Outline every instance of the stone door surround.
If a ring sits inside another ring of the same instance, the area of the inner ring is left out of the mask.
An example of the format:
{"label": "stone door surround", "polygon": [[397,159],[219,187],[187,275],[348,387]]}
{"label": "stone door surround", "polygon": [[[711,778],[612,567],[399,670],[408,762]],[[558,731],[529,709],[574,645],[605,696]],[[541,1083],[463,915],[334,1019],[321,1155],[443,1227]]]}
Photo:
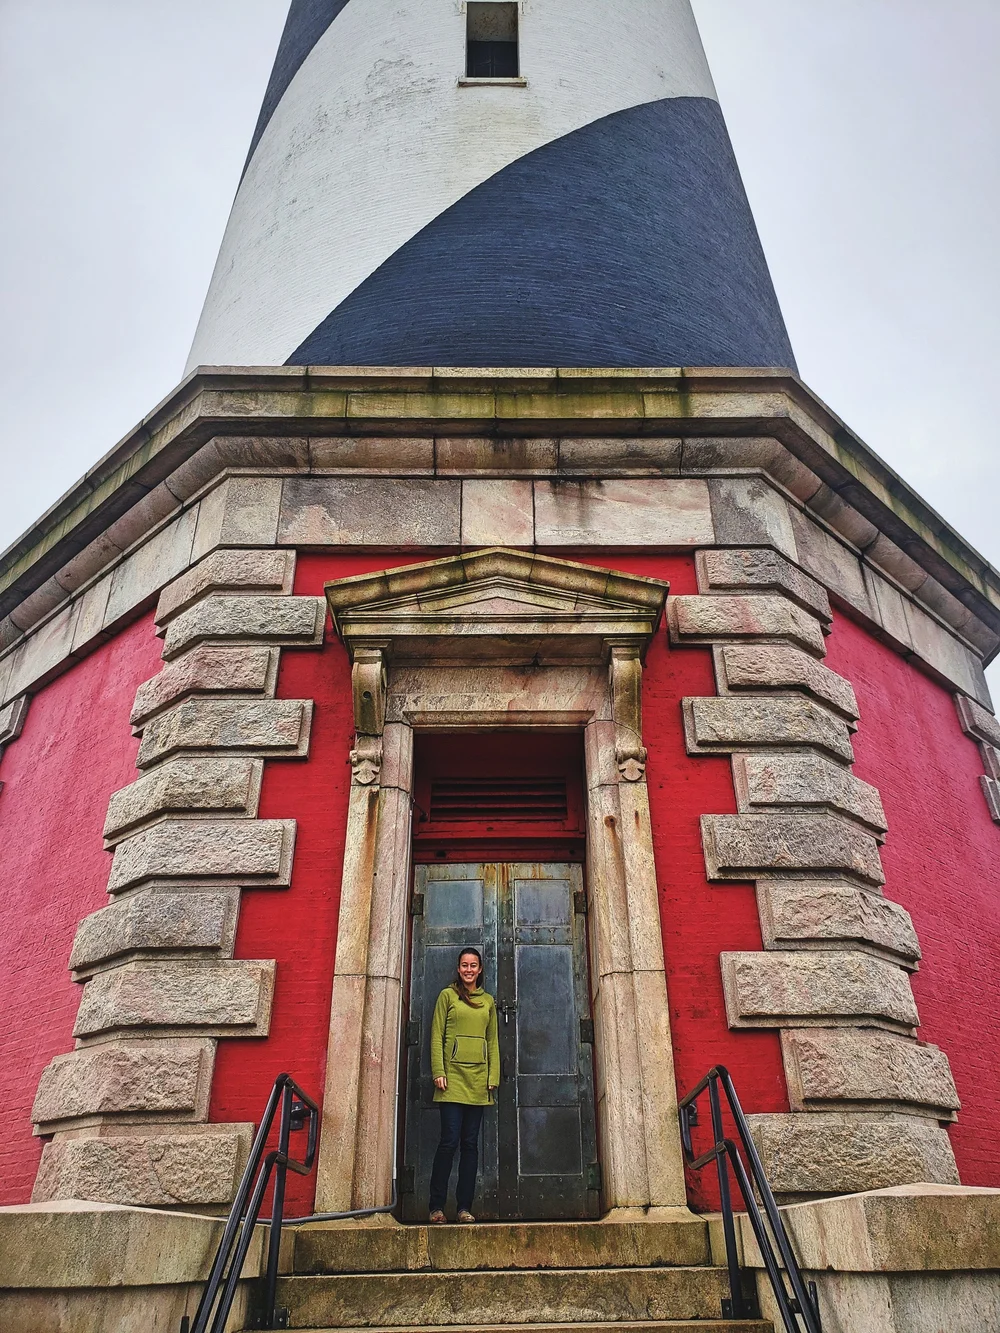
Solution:
{"label": "stone door surround", "polygon": [[686,1197],[676,1114],[676,1092],[642,741],[641,676],[644,651],[662,619],[668,586],[658,581],[500,547],[332,582],[325,588],[336,628],[352,657],[356,733],[333,993],[317,1198],[321,1211],[385,1205],[391,1194],[400,1067],[402,999],[407,976],[407,921],[410,896],[414,729],[569,727],[584,730],[588,829],[587,882],[598,1105],[605,1208],[685,1205]]}

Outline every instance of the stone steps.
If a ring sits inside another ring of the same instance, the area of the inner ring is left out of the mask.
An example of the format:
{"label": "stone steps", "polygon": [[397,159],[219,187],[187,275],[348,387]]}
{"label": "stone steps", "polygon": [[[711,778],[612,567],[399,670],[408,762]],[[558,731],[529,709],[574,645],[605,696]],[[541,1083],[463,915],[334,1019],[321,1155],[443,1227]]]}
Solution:
{"label": "stone steps", "polygon": [[333,1276],[292,1276],[279,1280],[278,1305],[289,1309],[291,1328],[387,1329],[426,1328],[478,1328],[491,1326],[565,1324],[591,1325],[661,1323],[671,1320],[719,1321],[722,1298],[728,1294],[725,1269],[704,1267],[646,1267],[337,1274]]}
{"label": "stone steps", "polygon": [[672,1221],[484,1224],[473,1226],[423,1226],[350,1228],[340,1225],[308,1227],[296,1232],[294,1244],[294,1273],[302,1275],[318,1275],[436,1271],[467,1272],[481,1270],[642,1268],[653,1267],[696,1267],[710,1262],[706,1222],[690,1214],[682,1220]]}
{"label": "stone steps", "polygon": [[[669,1320],[652,1322],[644,1321],[613,1325],[626,1328],[629,1333],[657,1333],[662,1330],[666,1333],[773,1333],[773,1325],[768,1321],[728,1320]],[[474,1329],[474,1333],[609,1333],[608,1323],[584,1323],[504,1324],[465,1326]],[[369,1329],[365,1333],[455,1333],[456,1325]],[[338,1329],[316,1329],[300,1330],[300,1333],[338,1333]]]}

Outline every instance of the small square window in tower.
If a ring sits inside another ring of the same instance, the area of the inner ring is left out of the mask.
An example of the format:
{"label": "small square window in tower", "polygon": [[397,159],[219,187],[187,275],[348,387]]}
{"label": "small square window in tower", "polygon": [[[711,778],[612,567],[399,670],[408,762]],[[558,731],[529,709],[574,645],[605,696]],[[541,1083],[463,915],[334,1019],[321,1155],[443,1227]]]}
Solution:
{"label": "small square window in tower", "polygon": [[518,3],[481,3],[476,0],[470,0],[467,6],[467,78],[510,79],[519,77],[518,20]]}

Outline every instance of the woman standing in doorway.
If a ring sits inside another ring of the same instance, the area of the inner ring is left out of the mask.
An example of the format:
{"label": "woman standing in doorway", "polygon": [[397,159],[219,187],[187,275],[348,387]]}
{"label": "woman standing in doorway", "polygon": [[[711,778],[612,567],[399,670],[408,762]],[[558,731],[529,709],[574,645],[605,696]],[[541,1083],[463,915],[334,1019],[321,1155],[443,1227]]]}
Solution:
{"label": "woman standing in doorway", "polygon": [[493,1104],[493,1094],[499,1083],[499,1050],[495,1000],[482,989],[483,961],[478,949],[468,948],[460,953],[455,979],[440,993],[435,1007],[431,1030],[431,1070],[435,1088],[434,1100],[441,1108],[441,1136],[433,1164],[430,1182],[430,1223],[443,1225],[447,1220],[444,1211],[455,1152],[461,1149],[456,1194],[458,1223],[474,1223],[472,1209],[478,1171],[479,1138],[485,1106]]}

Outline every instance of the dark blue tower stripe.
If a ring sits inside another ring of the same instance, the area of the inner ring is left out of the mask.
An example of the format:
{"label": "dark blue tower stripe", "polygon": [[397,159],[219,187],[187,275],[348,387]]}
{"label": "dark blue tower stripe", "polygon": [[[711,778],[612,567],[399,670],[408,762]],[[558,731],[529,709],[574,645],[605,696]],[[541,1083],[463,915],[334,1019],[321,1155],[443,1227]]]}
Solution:
{"label": "dark blue tower stripe", "polygon": [[292,0],[290,11],[284,28],[275,62],[254,133],[244,170],[244,174],[275,110],[297,71],[337,16],[346,6],[349,0]]}
{"label": "dark blue tower stripe", "polygon": [[523,157],[462,198],[393,255],[328,316],[287,361],[289,365],[678,366],[794,367],[794,358],[720,107],[712,100],[687,97],[646,104],[609,116]]}

